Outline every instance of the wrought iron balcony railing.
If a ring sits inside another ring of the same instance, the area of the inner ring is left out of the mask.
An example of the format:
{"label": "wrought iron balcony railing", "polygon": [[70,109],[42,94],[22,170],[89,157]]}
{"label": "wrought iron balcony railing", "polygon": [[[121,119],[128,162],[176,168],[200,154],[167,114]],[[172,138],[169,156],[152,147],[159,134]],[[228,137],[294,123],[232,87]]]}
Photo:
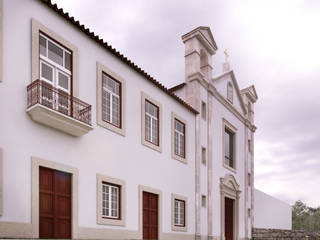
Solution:
{"label": "wrought iron balcony railing", "polygon": [[45,82],[40,80],[36,80],[27,86],[27,104],[28,109],[37,104],[44,106],[50,109],[65,115],[89,125],[91,125],[91,105],[88,104],[82,101],[77,98],[72,96],[65,92],[56,88],[49,84]]}

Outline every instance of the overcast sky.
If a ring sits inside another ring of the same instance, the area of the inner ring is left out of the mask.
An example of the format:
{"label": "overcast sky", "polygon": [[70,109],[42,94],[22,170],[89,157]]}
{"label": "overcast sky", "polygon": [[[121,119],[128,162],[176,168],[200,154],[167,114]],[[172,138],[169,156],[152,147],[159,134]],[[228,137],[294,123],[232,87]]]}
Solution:
{"label": "overcast sky", "polygon": [[255,187],[291,204],[300,199],[311,206],[320,206],[320,55],[320,0],[194,0],[190,1],[182,0],[137,0],[133,1],[95,0],[54,0],[58,5],[70,13],[110,44],[168,87],[184,82],[184,46],[181,40],[183,34],[199,26],[210,26],[219,50],[213,59],[214,73],[220,74],[224,59],[223,50],[228,49],[232,69],[234,69],[237,80],[241,88],[254,84],[260,97],[255,107],[255,118],[258,129],[255,135]]}

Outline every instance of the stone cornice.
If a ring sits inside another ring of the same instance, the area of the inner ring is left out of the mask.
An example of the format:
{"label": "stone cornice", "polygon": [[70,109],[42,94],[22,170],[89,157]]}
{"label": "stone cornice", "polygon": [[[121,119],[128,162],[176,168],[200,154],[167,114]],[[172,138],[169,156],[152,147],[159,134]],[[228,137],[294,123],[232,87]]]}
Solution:
{"label": "stone cornice", "polygon": [[243,123],[252,131],[255,132],[256,128],[257,130],[256,126],[251,123],[247,118],[247,117],[242,114],[230,103],[216,90],[215,86],[214,86],[206,81],[201,73],[198,73],[188,76],[188,81],[197,81],[213,96],[223,105],[235,116]]}

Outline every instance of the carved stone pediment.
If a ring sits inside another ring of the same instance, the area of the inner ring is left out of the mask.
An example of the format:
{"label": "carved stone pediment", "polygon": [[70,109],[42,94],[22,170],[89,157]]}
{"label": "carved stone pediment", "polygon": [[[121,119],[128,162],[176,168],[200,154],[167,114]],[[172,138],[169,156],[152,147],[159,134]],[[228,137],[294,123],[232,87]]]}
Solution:
{"label": "carved stone pediment", "polygon": [[230,174],[226,174],[224,178],[220,178],[220,188],[221,192],[223,192],[233,196],[237,198],[239,198],[240,192],[241,194],[240,186],[237,182],[234,176]]}

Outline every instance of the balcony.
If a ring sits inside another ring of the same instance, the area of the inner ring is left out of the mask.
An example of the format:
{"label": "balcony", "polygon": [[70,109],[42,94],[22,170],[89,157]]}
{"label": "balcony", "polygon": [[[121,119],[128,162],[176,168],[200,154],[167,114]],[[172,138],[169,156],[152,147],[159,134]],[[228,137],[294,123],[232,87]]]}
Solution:
{"label": "balcony", "polygon": [[26,111],[30,116],[33,121],[37,122],[77,137],[84,135],[93,129],[91,125],[91,105],[90,105],[43,81],[37,80],[27,86],[27,109]]}

